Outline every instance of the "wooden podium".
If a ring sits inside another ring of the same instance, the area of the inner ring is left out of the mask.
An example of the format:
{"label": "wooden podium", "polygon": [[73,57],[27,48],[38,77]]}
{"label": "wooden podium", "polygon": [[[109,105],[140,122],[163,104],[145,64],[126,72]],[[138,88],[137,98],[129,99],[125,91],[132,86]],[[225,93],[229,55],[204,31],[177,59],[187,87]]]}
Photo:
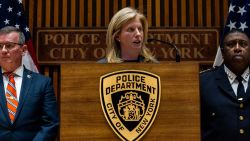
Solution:
{"label": "wooden podium", "polygon": [[119,141],[120,139],[111,128],[105,118],[101,105],[100,98],[99,85],[100,77],[105,74],[121,70],[141,70],[150,72],[160,76],[161,82],[161,97],[159,110],[154,122],[148,131],[142,138],[141,140],[146,141],[196,141],[200,141],[200,115],[199,92],[199,67],[198,63],[189,62],[189,63],[162,62],[158,64],[143,64],[139,63],[119,64],[98,64],[94,63],[74,64],[63,64],[61,67],[61,79],[60,114],[61,118],[60,133],[60,141],[77,141],[87,140],[100,141],[98,140],[106,141],[115,140]]}

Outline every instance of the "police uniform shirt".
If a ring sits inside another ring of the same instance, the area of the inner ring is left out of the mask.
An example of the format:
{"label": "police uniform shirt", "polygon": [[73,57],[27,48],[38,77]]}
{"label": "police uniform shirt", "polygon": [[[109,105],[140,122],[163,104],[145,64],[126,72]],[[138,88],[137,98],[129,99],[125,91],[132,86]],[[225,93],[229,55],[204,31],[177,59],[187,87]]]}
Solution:
{"label": "police uniform shirt", "polygon": [[[228,79],[236,96],[237,96],[237,88],[239,83],[237,79],[236,78],[237,76],[224,65],[224,69],[228,77]],[[248,87],[249,75],[249,67],[248,67],[241,76],[242,76],[243,80],[242,81],[244,87],[245,93],[247,88]]]}

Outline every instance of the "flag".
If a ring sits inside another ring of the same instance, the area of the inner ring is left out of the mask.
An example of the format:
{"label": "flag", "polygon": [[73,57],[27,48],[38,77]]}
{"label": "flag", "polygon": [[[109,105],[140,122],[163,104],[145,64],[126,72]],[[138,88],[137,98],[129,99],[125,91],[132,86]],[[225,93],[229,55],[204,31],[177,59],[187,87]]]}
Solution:
{"label": "flag", "polygon": [[31,35],[28,27],[27,20],[26,16],[25,16],[22,0],[0,0],[0,14],[1,12],[0,21],[0,28],[4,27],[5,26],[14,26],[20,29],[21,29],[25,36],[27,46],[28,50],[23,57],[22,62],[25,66],[26,68],[35,72],[38,72],[38,64],[36,59],[35,52],[33,46],[32,40],[31,39]]}
{"label": "flag", "polygon": [[[250,36],[250,0],[230,0],[230,5],[229,7],[227,20],[221,38],[220,43],[221,45],[224,36],[227,35],[228,32],[234,29],[240,30],[247,34],[249,38]],[[218,48],[217,52],[213,66],[218,66],[222,64],[223,60],[223,59],[220,48]]]}

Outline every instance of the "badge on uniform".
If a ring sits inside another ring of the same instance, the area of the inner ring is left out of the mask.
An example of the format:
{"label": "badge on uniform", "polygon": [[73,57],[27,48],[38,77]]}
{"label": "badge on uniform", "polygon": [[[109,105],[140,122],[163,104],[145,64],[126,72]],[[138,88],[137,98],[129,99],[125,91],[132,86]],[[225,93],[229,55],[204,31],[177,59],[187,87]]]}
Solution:
{"label": "badge on uniform", "polygon": [[138,70],[123,70],[114,72],[104,75],[100,79],[100,96],[102,108],[107,121],[115,133],[123,140],[128,140],[130,141],[135,140],[139,140],[147,131],[153,123],[155,118],[156,117],[160,102],[161,86],[160,81],[160,77],[152,73],[144,71]]}

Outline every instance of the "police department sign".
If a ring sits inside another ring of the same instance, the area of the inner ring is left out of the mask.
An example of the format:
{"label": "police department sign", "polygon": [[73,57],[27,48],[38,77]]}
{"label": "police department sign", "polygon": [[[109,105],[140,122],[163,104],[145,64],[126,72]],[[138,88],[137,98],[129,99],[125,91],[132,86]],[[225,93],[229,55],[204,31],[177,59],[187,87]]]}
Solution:
{"label": "police department sign", "polygon": [[160,77],[156,75],[149,72],[138,70],[124,70],[111,73],[104,75],[100,79],[100,95],[101,103],[105,117],[111,127],[118,136],[123,140],[130,140],[128,141],[138,140],[145,134],[152,124],[156,116],[159,107],[161,90]]}
{"label": "police department sign", "polygon": [[[89,61],[96,61],[106,56],[106,46],[105,42],[107,29],[78,29],[42,28],[38,28],[36,36],[36,43],[37,59],[39,63],[67,63]],[[182,61],[210,61],[214,60],[217,49],[219,42],[219,29],[207,29],[209,28],[201,29],[193,28],[171,29],[164,29],[152,28],[149,29],[148,38],[160,40],[169,42],[174,43],[179,48]],[[169,46],[165,44],[158,42],[151,42],[146,45],[155,53],[157,59],[166,61],[175,59],[175,50]]]}

